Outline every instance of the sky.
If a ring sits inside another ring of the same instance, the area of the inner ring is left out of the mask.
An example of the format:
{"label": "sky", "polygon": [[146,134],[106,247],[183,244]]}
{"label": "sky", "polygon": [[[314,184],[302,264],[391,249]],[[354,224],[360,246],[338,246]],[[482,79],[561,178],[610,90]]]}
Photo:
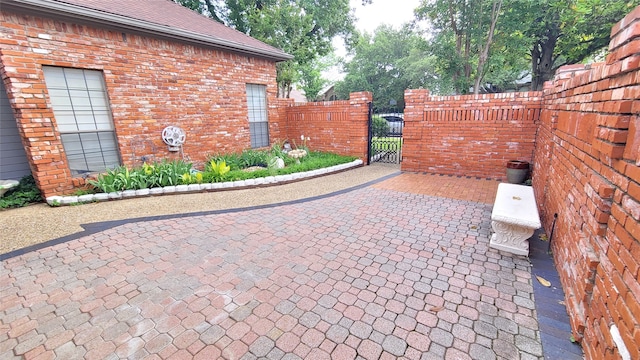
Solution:
{"label": "sky", "polygon": [[[355,25],[358,30],[362,32],[367,32],[372,34],[377,27],[383,24],[390,25],[399,29],[401,25],[414,19],[413,10],[420,4],[420,0],[373,0],[371,4],[362,5],[362,0],[350,0],[350,7],[355,9],[355,16],[357,20]],[[323,72],[323,76],[331,82],[339,81],[345,76],[337,69],[333,68]],[[346,51],[342,40],[336,38],[333,42],[336,55],[342,57],[346,57]]]}
{"label": "sky", "polygon": [[410,21],[414,18],[413,10],[420,4],[420,0],[373,0],[372,4],[362,5],[362,0],[350,0],[350,6],[355,9],[357,19],[356,26],[358,30],[372,33],[380,25],[384,23],[398,27],[402,24]]}

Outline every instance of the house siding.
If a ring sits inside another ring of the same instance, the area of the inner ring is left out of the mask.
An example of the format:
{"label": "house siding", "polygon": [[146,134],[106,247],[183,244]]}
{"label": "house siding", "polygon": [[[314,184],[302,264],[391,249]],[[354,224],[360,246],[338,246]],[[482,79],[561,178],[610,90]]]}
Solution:
{"label": "house siding", "polygon": [[[57,66],[99,70],[103,72],[109,98],[122,163],[129,166],[140,164],[144,159],[157,160],[183,158],[196,164],[204,162],[209,154],[238,151],[250,147],[249,123],[247,117],[246,83],[267,85],[267,103],[274,102],[277,94],[275,62],[217,50],[111,30],[2,11],[0,15],[2,34],[0,41],[0,70],[18,124],[27,140],[25,150],[32,164],[34,177],[45,196],[70,192],[80,181],[71,177],[47,93],[42,66]],[[161,137],[161,130],[168,125],[183,127],[187,136],[182,152],[169,152]],[[277,134],[279,130],[270,128],[270,133]]]}
{"label": "house siding", "polygon": [[12,109],[9,103],[3,83],[0,81],[0,176],[0,180],[13,179],[19,179],[26,175],[30,174],[29,164],[21,140],[13,113]]}

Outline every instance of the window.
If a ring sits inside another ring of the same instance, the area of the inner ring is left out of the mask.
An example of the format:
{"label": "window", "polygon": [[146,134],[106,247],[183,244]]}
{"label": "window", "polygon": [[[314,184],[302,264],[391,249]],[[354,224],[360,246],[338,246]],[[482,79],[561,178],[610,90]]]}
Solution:
{"label": "window", "polygon": [[47,88],[56,121],[71,173],[75,175],[93,172],[98,172],[121,165],[119,157],[114,129],[104,81],[101,71],[53,67],[44,66],[43,69]]}
{"label": "window", "polygon": [[254,148],[269,146],[268,120],[267,117],[266,90],[266,86],[264,85],[247,84],[246,93],[247,91],[248,114],[251,142],[251,147]]}

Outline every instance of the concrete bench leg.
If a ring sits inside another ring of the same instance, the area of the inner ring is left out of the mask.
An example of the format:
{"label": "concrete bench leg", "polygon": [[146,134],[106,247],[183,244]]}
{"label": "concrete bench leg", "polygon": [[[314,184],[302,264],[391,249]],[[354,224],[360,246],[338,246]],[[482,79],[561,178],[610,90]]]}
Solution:
{"label": "concrete bench leg", "polygon": [[494,233],[491,237],[490,243],[490,247],[496,249],[506,251],[518,255],[528,256],[529,252],[529,245],[528,240],[534,233],[535,229],[527,228],[520,225],[516,225],[497,221],[492,221],[492,226]]}

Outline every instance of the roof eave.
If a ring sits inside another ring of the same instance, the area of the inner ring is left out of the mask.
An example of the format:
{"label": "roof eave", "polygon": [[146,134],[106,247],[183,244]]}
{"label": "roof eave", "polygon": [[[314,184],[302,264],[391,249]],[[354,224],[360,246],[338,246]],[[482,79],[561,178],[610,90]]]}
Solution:
{"label": "roof eave", "polygon": [[155,37],[159,37],[197,45],[211,47],[256,57],[264,58],[278,62],[293,59],[293,56],[281,51],[271,51],[258,48],[248,45],[203,35],[188,31],[123,16],[50,0],[3,0],[3,9],[18,11],[36,15],[46,15],[63,20],[72,20],[83,23],[99,24],[111,28],[133,32]]}

